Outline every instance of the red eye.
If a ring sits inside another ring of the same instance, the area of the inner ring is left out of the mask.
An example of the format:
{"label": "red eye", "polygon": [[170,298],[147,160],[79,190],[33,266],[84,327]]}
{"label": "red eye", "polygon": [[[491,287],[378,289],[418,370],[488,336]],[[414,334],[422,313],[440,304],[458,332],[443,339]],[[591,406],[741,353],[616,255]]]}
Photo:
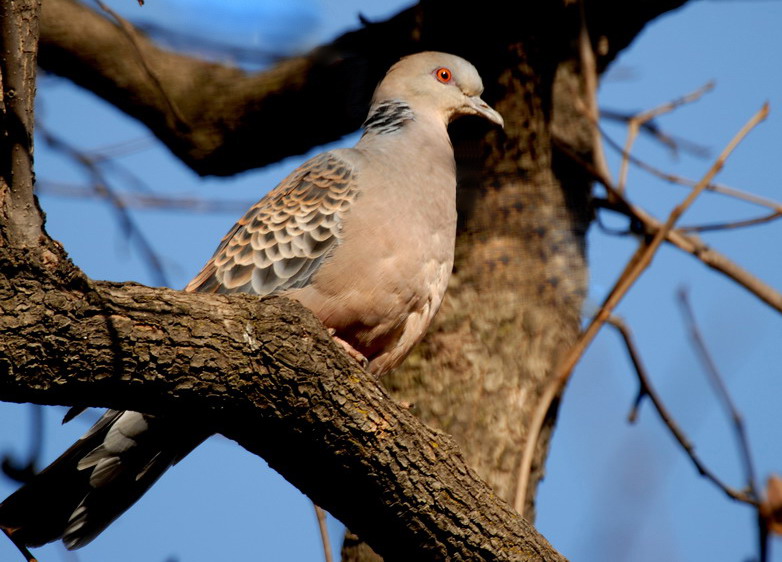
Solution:
{"label": "red eye", "polygon": [[452,78],[452,73],[448,68],[444,67],[439,67],[434,73],[438,81],[445,84],[451,82]]}

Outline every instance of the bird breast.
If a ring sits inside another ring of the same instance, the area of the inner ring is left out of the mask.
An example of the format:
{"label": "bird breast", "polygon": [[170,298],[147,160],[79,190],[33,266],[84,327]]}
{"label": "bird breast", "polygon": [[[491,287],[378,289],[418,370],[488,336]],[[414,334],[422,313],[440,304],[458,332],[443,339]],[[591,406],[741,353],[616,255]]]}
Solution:
{"label": "bird breast", "polygon": [[[424,334],[442,301],[452,269],[456,222],[455,197],[455,169],[450,144],[438,146],[432,142],[412,158],[423,158],[424,165],[407,168],[398,166],[399,148],[393,149],[394,158],[384,158],[383,151],[371,155],[372,165],[358,166],[362,188],[355,202],[344,216],[339,250],[323,264],[307,287],[291,291],[290,295],[312,310],[325,325],[367,357],[370,371],[381,375],[397,366]],[[366,156],[359,150],[349,157],[362,159]]]}

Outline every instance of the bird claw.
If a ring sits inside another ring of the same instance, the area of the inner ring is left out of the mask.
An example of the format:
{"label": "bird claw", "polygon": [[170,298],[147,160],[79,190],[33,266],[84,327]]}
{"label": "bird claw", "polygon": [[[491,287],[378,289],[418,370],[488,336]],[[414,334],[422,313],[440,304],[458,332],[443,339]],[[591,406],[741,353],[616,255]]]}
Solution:
{"label": "bird claw", "polygon": [[335,342],[339,344],[351,358],[352,358],[365,370],[368,368],[369,362],[365,356],[344,340],[335,335],[335,330],[330,327],[329,333]]}

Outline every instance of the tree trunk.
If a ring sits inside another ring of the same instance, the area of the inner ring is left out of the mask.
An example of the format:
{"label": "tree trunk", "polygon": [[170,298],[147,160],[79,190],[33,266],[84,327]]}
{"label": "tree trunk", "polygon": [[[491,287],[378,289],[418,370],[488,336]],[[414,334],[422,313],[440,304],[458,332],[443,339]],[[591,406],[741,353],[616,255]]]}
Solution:
{"label": "tree trunk", "polygon": [[[576,171],[555,170],[551,141],[553,93],[581,80],[568,69],[558,74],[534,72],[524,53],[529,50],[520,44],[505,65],[508,69],[499,77],[508,87],[495,105],[506,118],[506,139],[492,132],[481,146],[484,154],[465,175],[460,187],[461,224],[454,274],[443,308],[424,343],[388,383],[402,399],[415,403],[423,420],[453,435],[465,451],[471,463],[501,497],[512,503],[516,493],[519,464],[531,415],[558,357],[565,353],[579,332],[581,306],[586,292],[585,236],[589,215],[589,180]],[[555,409],[550,416],[535,455],[533,475],[526,499],[526,514],[531,517],[537,481],[542,477],[549,434],[556,417]],[[571,133],[589,127],[584,116],[569,124]],[[567,95],[580,95],[579,88],[568,88]]]}
{"label": "tree trunk", "polygon": [[25,246],[37,250],[43,220],[33,193],[33,139],[36,62],[40,0],[16,0],[0,4],[0,95],[0,130],[3,134],[0,138],[0,201],[4,213],[2,219],[8,227],[2,238],[3,245]]}
{"label": "tree trunk", "polygon": [[[429,335],[400,370],[384,382],[399,398],[416,404],[416,411],[426,422],[455,436],[472,464],[502,498],[512,501],[517,492],[519,461],[532,411],[557,361],[578,334],[581,306],[587,288],[583,238],[591,216],[588,178],[556,153],[554,138],[588,161],[592,152],[592,126],[586,114],[588,92],[578,42],[584,12],[593,38],[604,47],[596,58],[600,70],[655,16],[683,4],[685,0],[597,0],[578,2],[559,0],[515,6],[492,1],[472,11],[454,10],[452,2],[427,1],[385,21],[345,35],[332,44],[255,76],[162,51],[140,36],[136,39],[162,86],[151,89],[149,77],[136,66],[115,61],[136,57],[126,38],[112,24],[69,0],[47,0],[44,16],[43,65],[100,94],[147,125],[185,162],[200,173],[230,174],[299,151],[343,133],[356,124],[374,83],[391,61],[408,52],[433,49],[459,53],[479,67],[487,89],[485,96],[506,118],[505,132],[489,131],[467,120],[452,127],[460,174],[459,204],[460,220],[454,275],[446,299]],[[29,250],[52,249],[38,254],[42,267],[67,267],[61,260],[53,266],[58,249],[41,235],[37,208],[27,187],[32,176],[15,170],[10,156],[0,173],[6,203],[3,235]],[[526,514],[533,517],[535,489],[540,479],[557,408],[553,408],[538,442],[525,503]],[[52,396],[43,393],[44,383],[31,377],[29,390],[5,385],[6,396],[49,402],[74,401],[66,383],[52,388]],[[31,126],[31,117],[17,118],[7,96],[3,128],[11,132],[20,120]],[[132,396],[152,409],[173,404],[140,392]],[[1,9],[5,26],[26,16],[5,17],[23,3],[7,1]],[[63,346],[46,359],[68,360],[68,341],[41,340]],[[324,121],[310,137],[290,120],[299,118],[305,123]],[[320,500],[304,476],[295,475],[292,479]],[[272,130],[279,141],[271,151],[255,149],[266,144]],[[99,385],[86,402],[106,404]],[[22,136],[16,154],[30,154],[30,141]],[[4,266],[23,267],[20,255],[10,255]],[[5,92],[13,70],[2,66]],[[123,333],[134,345],[144,331]],[[283,458],[275,464],[288,476],[289,461]],[[215,373],[206,372],[205,389],[215,382]],[[401,553],[379,539],[387,554]],[[338,506],[340,502],[327,497],[323,507]],[[92,288],[79,295],[90,304]],[[378,540],[377,531],[369,526],[367,537]],[[158,377],[172,365],[157,365]],[[3,44],[5,66],[10,44]],[[236,428],[224,419],[228,434]],[[335,98],[348,90],[351,99]],[[14,151],[3,146],[3,158]],[[71,270],[71,281],[82,278]]]}

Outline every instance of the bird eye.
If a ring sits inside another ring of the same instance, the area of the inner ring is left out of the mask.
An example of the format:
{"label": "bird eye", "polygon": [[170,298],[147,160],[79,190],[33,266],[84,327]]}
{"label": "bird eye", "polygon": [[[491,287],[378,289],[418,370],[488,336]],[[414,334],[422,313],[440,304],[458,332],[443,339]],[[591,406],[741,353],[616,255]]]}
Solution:
{"label": "bird eye", "polygon": [[439,67],[441,68],[436,69],[434,73],[438,81],[444,84],[451,82],[452,78],[452,73],[448,68],[444,67]]}

